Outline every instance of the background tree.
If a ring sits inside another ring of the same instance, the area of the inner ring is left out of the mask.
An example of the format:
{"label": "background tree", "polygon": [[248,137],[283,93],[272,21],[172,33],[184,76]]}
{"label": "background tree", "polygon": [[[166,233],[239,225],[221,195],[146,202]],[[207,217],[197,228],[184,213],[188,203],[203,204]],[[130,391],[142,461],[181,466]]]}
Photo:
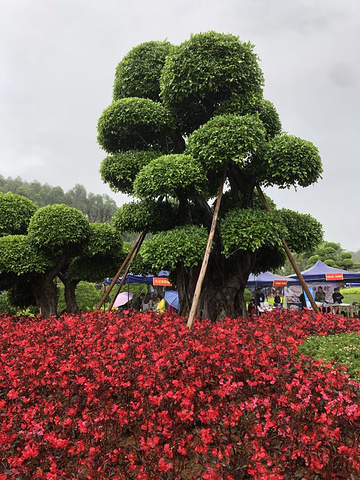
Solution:
{"label": "background tree", "polygon": [[115,201],[105,194],[102,195],[98,194],[88,193],[83,185],[77,184],[71,189],[66,192],[59,186],[53,187],[47,184],[41,184],[37,181],[29,182],[25,182],[19,177],[12,179],[11,177],[5,178],[0,175],[0,192],[4,193],[11,192],[27,197],[41,207],[56,204],[64,204],[75,208],[83,212],[90,222],[106,223],[110,223],[111,219],[117,208]]}
{"label": "background tree", "polygon": [[356,270],[360,268],[360,264],[353,261],[351,253],[344,250],[339,243],[331,242],[323,242],[320,246],[313,251],[311,255],[307,254],[307,266],[310,267],[319,260],[320,260],[327,265],[336,268],[347,270]]}
{"label": "background tree", "polygon": [[[312,143],[282,132],[280,121],[274,106],[262,97],[263,76],[251,44],[242,42],[235,36],[209,32],[195,35],[179,46],[170,48],[167,42],[151,42],[134,47],[117,67],[113,103],[105,109],[98,122],[98,141],[108,155],[101,165],[101,175],[114,191],[120,191],[131,195],[138,200],[122,207],[116,216],[116,225],[123,230],[153,232],[152,236],[142,245],[141,256],[149,270],[169,269],[179,291],[182,314],[188,314],[203,255],[214,206],[213,201],[224,173],[226,177],[226,190],[199,307],[199,314],[213,319],[242,314],[244,310],[244,290],[249,273],[280,267],[285,259],[281,246],[281,237],[285,238],[295,253],[314,248],[322,239],[321,225],[308,215],[283,210],[265,211],[256,194],[256,186],[305,187],[317,181],[322,171],[320,155]],[[153,58],[158,59],[153,69]]]}
{"label": "background tree", "polygon": [[[312,251],[294,255],[297,263],[300,269],[304,270],[312,266],[319,260],[332,267],[348,270],[356,271],[360,269],[360,255],[357,262],[356,255],[343,249],[339,243],[325,241]],[[285,264],[275,272],[283,275],[289,275],[293,273],[292,267],[289,261],[286,260]]]}
{"label": "background tree", "polygon": [[360,250],[359,250],[355,252],[351,252],[352,258],[355,263],[360,265]]}

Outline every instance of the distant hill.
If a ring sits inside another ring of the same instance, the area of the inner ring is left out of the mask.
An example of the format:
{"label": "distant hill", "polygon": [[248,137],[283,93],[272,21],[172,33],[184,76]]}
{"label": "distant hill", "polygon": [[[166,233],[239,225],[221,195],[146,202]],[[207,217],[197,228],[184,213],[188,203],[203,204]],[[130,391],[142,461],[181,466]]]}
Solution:
{"label": "distant hill", "polygon": [[113,215],[118,208],[116,202],[106,194],[98,194],[88,193],[83,185],[77,184],[71,189],[66,192],[59,186],[54,187],[47,184],[42,184],[37,181],[27,182],[18,177],[14,179],[10,177],[6,178],[0,175],[0,192],[5,193],[10,192],[25,196],[33,201],[40,207],[55,204],[63,204],[74,207],[83,212],[90,222],[94,222],[109,223]]}

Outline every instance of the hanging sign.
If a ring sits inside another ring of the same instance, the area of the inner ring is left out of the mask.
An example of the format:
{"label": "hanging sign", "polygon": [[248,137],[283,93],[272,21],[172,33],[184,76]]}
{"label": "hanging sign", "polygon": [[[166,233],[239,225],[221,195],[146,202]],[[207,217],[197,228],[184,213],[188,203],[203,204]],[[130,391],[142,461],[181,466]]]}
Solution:
{"label": "hanging sign", "polygon": [[274,280],[273,282],[273,286],[276,287],[283,287],[287,285],[287,280]]}
{"label": "hanging sign", "polygon": [[333,280],[343,280],[343,273],[327,273],[326,276],[326,281]]}
{"label": "hanging sign", "polygon": [[154,277],[153,280],[153,285],[156,286],[172,286],[168,279],[169,278],[161,277]]}

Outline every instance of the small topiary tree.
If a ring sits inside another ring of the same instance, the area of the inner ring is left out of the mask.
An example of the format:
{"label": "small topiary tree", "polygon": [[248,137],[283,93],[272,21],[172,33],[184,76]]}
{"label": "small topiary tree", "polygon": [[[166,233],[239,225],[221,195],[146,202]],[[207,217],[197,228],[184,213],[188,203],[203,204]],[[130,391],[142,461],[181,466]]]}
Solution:
{"label": "small topiary tree", "polygon": [[64,285],[65,289],[64,293],[67,312],[75,314],[80,311],[76,297],[76,288],[81,281],[94,282],[102,282],[105,277],[115,275],[119,265],[124,259],[122,238],[113,226],[105,223],[94,223],[90,225],[90,236],[86,245],[78,255],[71,258],[59,273],[59,277]]}
{"label": "small topiary tree", "polygon": [[[26,284],[34,297],[42,315],[48,317],[57,313],[57,294],[56,285],[54,281],[60,271],[72,257],[77,255],[88,241],[90,234],[89,222],[82,213],[74,208],[63,205],[51,205],[36,210],[29,220],[27,235],[7,235],[0,238],[0,288],[8,289],[19,283],[24,289]],[[21,215],[22,209],[14,207],[23,205],[16,201],[13,206],[14,216]]]}
{"label": "small topiary tree", "polygon": [[226,188],[198,311],[200,315],[215,319],[244,314],[244,289],[250,273],[276,268],[284,263],[281,240],[283,236],[295,252],[312,249],[323,239],[321,225],[311,216],[285,210],[265,212],[256,192],[256,186],[305,187],[317,181],[322,173],[321,160],[317,149],[312,143],[282,132],[280,120],[274,106],[262,97],[263,77],[253,46],[232,35],[209,32],[195,35],[178,46],[171,47],[166,43],[150,42],[134,48],[117,67],[113,102],[102,114],[98,123],[98,142],[108,155],[101,166],[101,175],[114,191],[120,191],[137,198],[137,202],[124,205],[114,217],[114,225],[123,230],[152,232],[153,236],[145,241],[141,250],[142,260],[149,270],[169,269],[179,291],[182,315],[189,312],[212,218],[214,198],[225,174]]}
{"label": "small topiary tree", "polygon": [[309,267],[316,263],[316,261],[320,260],[329,266],[336,268],[347,270],[359,269],[360,265],[352,260],[352,256],[350,252],[344,251],[339,243],[331,242],[323,242],[319,247],[312,251],[308,259],[308,265]]}

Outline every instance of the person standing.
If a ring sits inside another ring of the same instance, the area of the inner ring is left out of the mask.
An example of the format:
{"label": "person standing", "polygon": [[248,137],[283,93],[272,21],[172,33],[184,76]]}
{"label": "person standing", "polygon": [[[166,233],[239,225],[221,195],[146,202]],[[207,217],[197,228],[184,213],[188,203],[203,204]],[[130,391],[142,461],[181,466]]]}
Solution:
{"label": "person standing", "polygon": [[252,318],[257,315],[257,308],[255,303],[255,299],[253,298],[252,298],[249,303],[248,306],[248,314],[250,318]]}
{"label": "person standing", "polygon": [[257,307],[260,307],[262,302],[263,304],[265,300],[265,298],[264,293],[262,292],[260,287],[258,287],[256,292],[255,299],[255,303]]}
{"label": "person standing", "polygon": [[134,310],[138,311],[142,311],[143,305],[143,301],[145,296],[144,293],[142,293],[132,301],[131,306]]}
{"label": "person standing", "polygon": [[307,308],[306,300],[304,291],[302,291],[302,293],[300,295],[299,299],[301,303],[301,308],[303,309]]}
{"label": "person standing", "polygon": [[281,308],[282,306],[281,298],[279,292],[276,292],[276,294],[274,298],[274,306],[277,308]]}
{"label": "person standing", "polygon": [[143,311],[150,310],[154,309],[153,308],[153,304],[152,297],[150,293],[147,293],[144,298],[143,303]]}

